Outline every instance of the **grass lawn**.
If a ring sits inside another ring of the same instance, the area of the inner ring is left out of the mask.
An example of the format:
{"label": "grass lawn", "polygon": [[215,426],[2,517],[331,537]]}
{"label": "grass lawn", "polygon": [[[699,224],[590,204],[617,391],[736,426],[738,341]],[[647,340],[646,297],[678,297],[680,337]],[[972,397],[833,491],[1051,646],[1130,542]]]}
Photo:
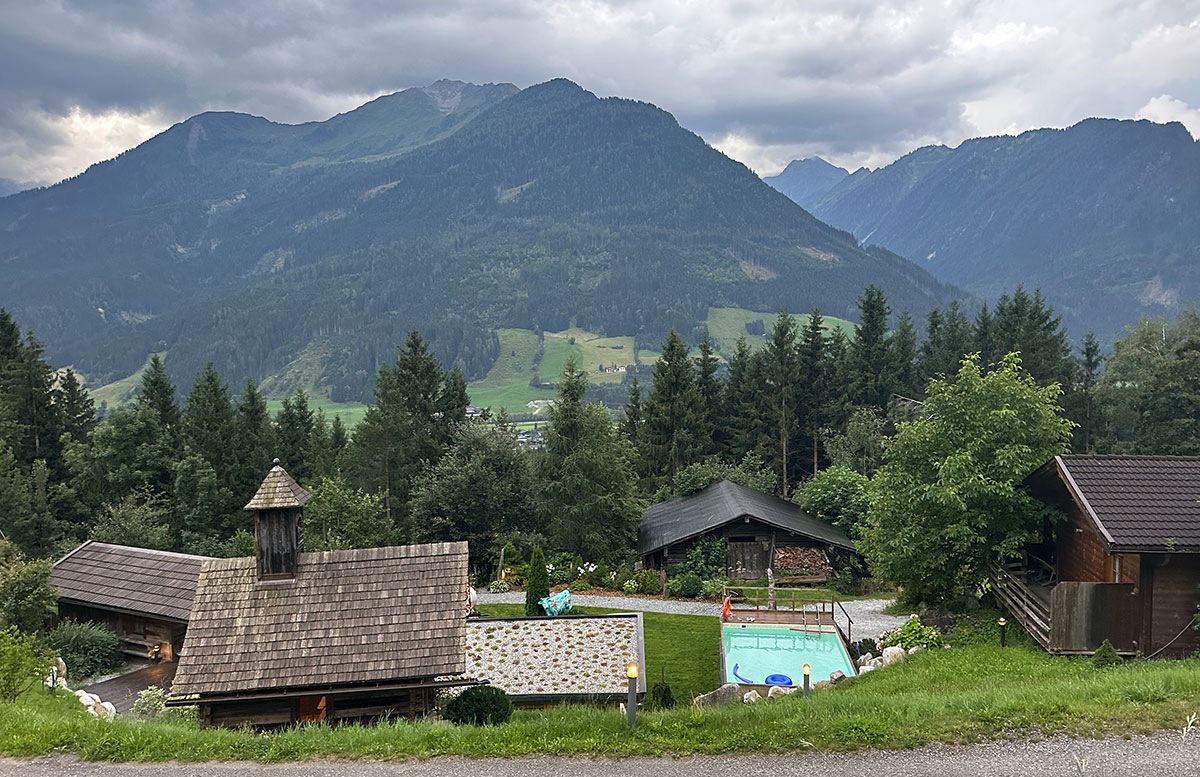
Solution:
{"label": "grass lawn", "polygon": [[[718,670],[717,650],[719,635],[719,620],[715,617],[666,614],[643,612],[643,622],[646,658],[645,675],[648,687],[664,679],[671,687],[677,701],[688,702],[697,695],[713,690],[716,686]],[[512,617],[524,615],[524,606],[517,604],[482,605],[481,610],[494,617]],[[580,614],[616,612],[621,610],[576,607],[573,611]]]}
{"label": "grass lawn", "polygon": [[471,756],[512,756],[524,754],[634,755],[787,751],[806,749],[910,748],[934,741],[956,743],[1010,737],[1129,735],[1182,726],[1189,714],[1200,709],[1200,660],[1136,662],[1098,671],[1086,660],[1051,657],[1032,648],[980,646],[918,652],[899,665],[856,678],[835,689],[816,693],[807,701],[796,695],[774,702],[709,710],[642,711],[637,729],[628,730],[617,710],[570,707],[515,713],[509,725],[463,729],[429,722],[399,722],[370,727],[302,726],[267,735],[122,719],[106,724],[89,717],[73,697],[35,692],[12,704],[0,705],[0,754],[28,757],[66,751],[86,759],[160,761],[242,760],[273,761],[336,758],[398,759],[448,754]]}
{"label": "grass lawn", "polygon": [[[762,319],[766,332],[770,332],[778,312],[767,313],[738,308],[709,308],[705,324],[714,342],[718,345],[720,353],[726,360],[734,353],[738,336],[745,336],[752,349],[766,343],[766,338],[749,335],[745,328],[745,324]],[[855,324],[843,319],[823,315],[823,319],[827,332],[839,327],[848,338],[853,338]],[[807,322],[808,314],[794,315],[797,328],[802,328]]]}
{"label": "grass lawn", "polygon": [[[360,423],[365,415],[368,405],[361,403],[339,403],[320,397],[309,397],[308,401],[309,409],[314,413],[319,409],[323,411],[327,421],[331,422],[335,416],[340,416],[343,424],[351,430]],[[282,400],[268,400],[266,404],[269,412],[274,416],[282,409]]]}
{"label": "grass lawn", "polygon": [[[148,357],[145,363],[134,374],[105,385],[93,388],[89,387],[89,392],[96,406],[106,405],[110,409],[121,407],[132,400],[135,391],[141,387],[142,376],[149,365],[151,357]],[[165,357],[165,352],[159,352],[159,357]]]}

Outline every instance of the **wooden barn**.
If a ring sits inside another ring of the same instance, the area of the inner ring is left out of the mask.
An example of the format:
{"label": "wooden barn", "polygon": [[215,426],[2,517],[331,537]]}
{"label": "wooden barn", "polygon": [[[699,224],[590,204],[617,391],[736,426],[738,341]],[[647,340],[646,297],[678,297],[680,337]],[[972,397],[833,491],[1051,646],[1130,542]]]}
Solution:
{"label": "wooden barn", "polygon": [[1122,653],[1184,657],[1200,649],[1200,635],[1191,627],[1200,599],[1200,457],[1104,455],[1062,455],[1050,461],[1025,479],[1026,486],[1036,498],[1063,511],[1067,520],[1047,526],[1042,542],[1027,546],[1023,556],[993,570],[995,594],[1032,636],[1051,653],[1091,654],[1106,637]]}
{"label": "wooden barn", "polygon": [[763,578],[776,557],[776,551],[783,548],[814,548],[825,554],[831,551],[854,551],[854,543],[841,530],[810,515],[786,500],[724,480],[700,491],[651,506],[645,510],[639,530],[638,551],[647,569],[666,570],[685,561],[689,550],[702,537],[725,538],[728,547],[726,574],[733,579],[754,580]]}
{"label": "wooden barn", "polygon": [[122,653],[145,658],[153,652],[163,660],[172,661],[183,644],[201,567],[208,557],[89,541],[74,549],[53,566],[50,581],[59,594],[59,618],[101,623],[110,626],[118,635]]}
{"label": "wooden barn", "polygon": [[303,553],[302,508],[310,497],[277,463],[245,509],[255,512],[256,557],[206,561],[201,569],[186,643],[168,704],[197,704],[203,725],[272,727],[303,721],[357,722],[395,715],[417,717],[432,709],[435,689],[477,681],[438,679],[464,672],[468,581],[466,542]]}

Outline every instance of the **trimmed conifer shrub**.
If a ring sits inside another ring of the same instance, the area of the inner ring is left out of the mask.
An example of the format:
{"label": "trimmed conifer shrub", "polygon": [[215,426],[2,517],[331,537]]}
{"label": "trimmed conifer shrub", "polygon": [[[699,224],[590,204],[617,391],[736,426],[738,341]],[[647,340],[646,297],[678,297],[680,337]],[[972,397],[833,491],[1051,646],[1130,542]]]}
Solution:
{"label": "trimmed conifer shrub", "polygon": [[535,546],[532,552],[529,568],[529,573],[526,588],[525,609],[526,616],[532,617],[544,614],[540,603],[541,599],[549,596],[549,577],[543,552],[540,546]]}
{"label": "trimmed conifer shrub", "polygon": [[513,708],[510,700],[503,690],[493,686],[485,685],[468,688],[452,700],[445,706],[444,717],[456,725],[500,725],[506,723],[511,716]]}
{"label": "trimmed conifer shrub", "polygon": [[1116,666],[1121,664],[1122,660],[1115,648],[1109,640],[1105,639],[1091,658],[1093,667],[1100,669]]}

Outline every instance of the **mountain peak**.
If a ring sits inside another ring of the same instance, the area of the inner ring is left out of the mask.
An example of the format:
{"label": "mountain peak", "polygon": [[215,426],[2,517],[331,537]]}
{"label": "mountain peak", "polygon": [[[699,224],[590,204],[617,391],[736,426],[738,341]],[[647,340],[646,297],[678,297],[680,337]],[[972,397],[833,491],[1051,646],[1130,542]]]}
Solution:
{"label": "mountain peak", "polygon": [[849,175],[848,171],[817,157],[792,160],[781,173],[775,176],[765,177],[764,181],[806,209],[811,209],[826,194]]}

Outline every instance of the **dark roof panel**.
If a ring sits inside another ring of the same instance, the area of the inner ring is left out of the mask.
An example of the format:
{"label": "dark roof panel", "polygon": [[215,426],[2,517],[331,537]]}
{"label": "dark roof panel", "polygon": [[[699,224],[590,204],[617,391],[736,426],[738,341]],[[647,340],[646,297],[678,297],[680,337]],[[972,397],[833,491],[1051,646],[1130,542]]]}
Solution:
{"label": "dark roof panel", "polygon": [[1057,465],[1068,487],[1083,509],[1091,515],[1113,550],[1134,550],[1148,552],[1165,552],[1171,549],[1200,551],[1200,457],[1109,455],[1089,455],[1062,455],[1042,469]]}
{"label": "dark roof panel", "polygon": [[646,508],[639,530],[638,553],[644,555],[721,526],[744,516],[749,516],[776,527],[836,546],[853,550],[855,545],[841,530],[809,515],[797,506],[783,499],[724,480],[700,491]]}
{"label": "dark roof panel", "polygon": [[50,580],[61,599],[100,608],[133,612],[182,621],[189,618],[201,566],[208,557],[89,541],[78,547],[54,565]]}
{"label": "dark roof panel", "polygon": [[467,544],[462,542],[301,554],[295,580],[258,582],[255,558],[216,560],[204,564],[172,693],[177,696],[281,690],[290,688],[384,682],[462,673],[465,665],[465,618],[467,607]]}

